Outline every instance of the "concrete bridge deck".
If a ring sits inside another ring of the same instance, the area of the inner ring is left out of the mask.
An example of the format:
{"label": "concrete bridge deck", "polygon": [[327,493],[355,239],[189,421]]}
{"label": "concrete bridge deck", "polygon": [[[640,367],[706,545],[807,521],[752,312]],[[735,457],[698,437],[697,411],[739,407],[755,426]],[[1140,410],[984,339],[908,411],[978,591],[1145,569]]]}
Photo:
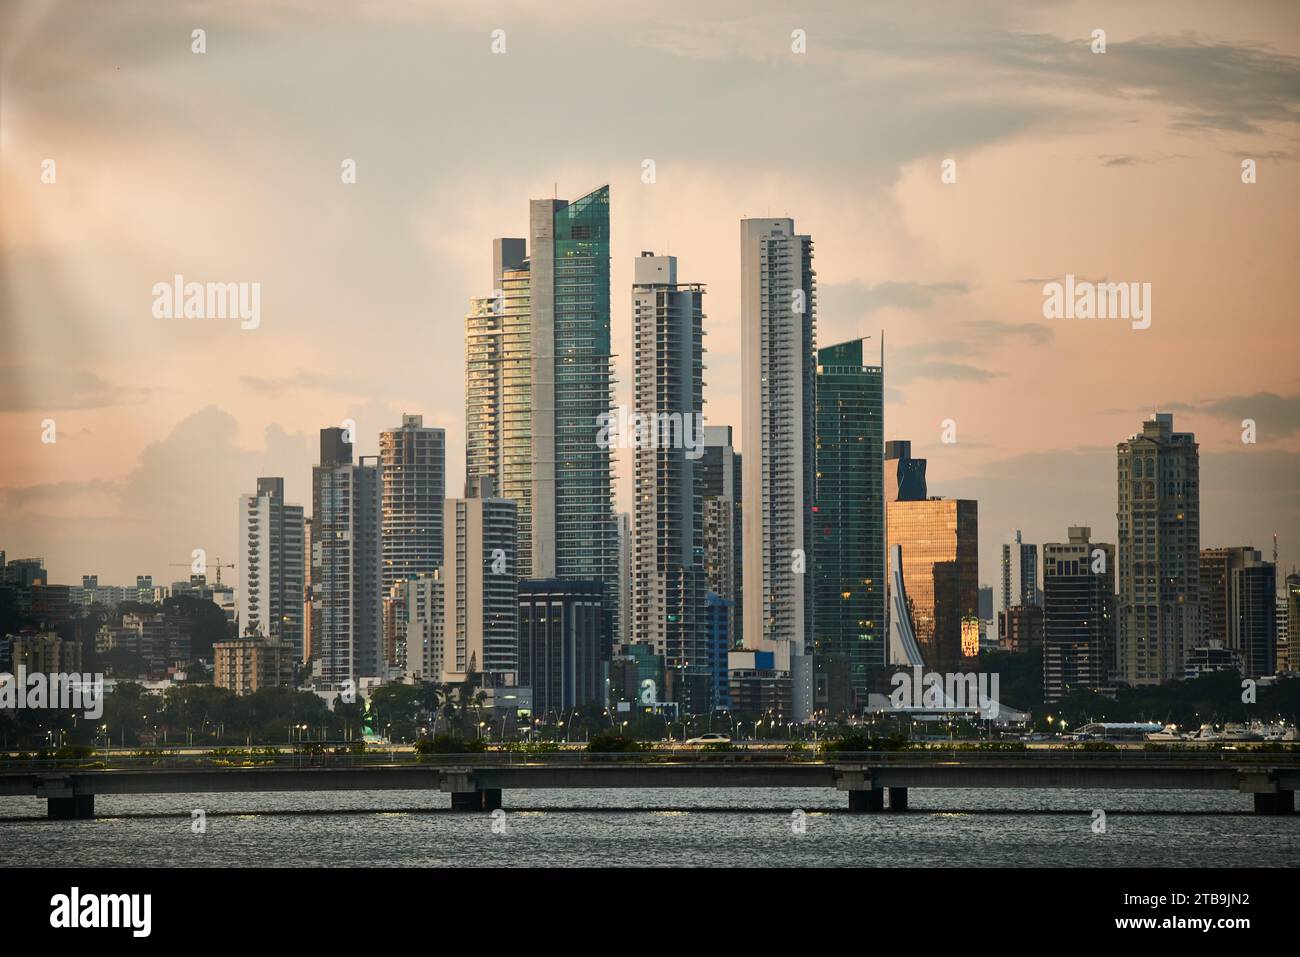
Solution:
{"label": "concrete bridge deck", "polygon": [[1296,789],[1300,782],[1300,753],[1012,752],[927,751],[825,755],[748,752],[655,752],[627,754],[568,753],[525,755],[501,753],[429,756],[385,761],[374,756],[333,755],[327,764],[314,766],[301,755],[267,756],[261,765],[216,767],[194,760],[67,762],[0,770],[0,796],[46,797],[50,818],[93,818],[96,794],[217,793],[291,791],[437,790],[451,794],[453,810],[477,811],[501,808],[503,791],[518,789],[687,788],[827,788],[847,792],[851,812],[883,811],[886,789],[891,810],[905,810],[909,788],[1171,789],[1236,791],[1253,795],[1257,814],[1294,814]]}

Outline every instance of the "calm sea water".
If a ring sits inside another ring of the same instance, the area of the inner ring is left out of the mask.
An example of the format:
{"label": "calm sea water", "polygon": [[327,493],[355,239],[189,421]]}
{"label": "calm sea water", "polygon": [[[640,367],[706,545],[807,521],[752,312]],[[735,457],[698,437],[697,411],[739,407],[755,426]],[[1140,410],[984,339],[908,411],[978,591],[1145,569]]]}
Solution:
{"label": "calm sea water", "polygon": [[[0,798],[0,864],[39,866],[618,866],[1156,866],[1294,866],[1300,862],[1300,819],[1255,816],[1249,796],[1228,792],[912,790],[909,814],[849,815],[846,795],[822,789],[506,791],[504,833],[494,833],[490,814],[451,814],[448,794],[424,791],[98,796],[96,821],[47,822],[44,799]],[[191,831],[191,811],[200,807],[207,813],[206,834]],[[1092,832],[1093,808],[1106,810],[1106,833]],[[792,832],[792,810],[805,811],[806,832]]]}

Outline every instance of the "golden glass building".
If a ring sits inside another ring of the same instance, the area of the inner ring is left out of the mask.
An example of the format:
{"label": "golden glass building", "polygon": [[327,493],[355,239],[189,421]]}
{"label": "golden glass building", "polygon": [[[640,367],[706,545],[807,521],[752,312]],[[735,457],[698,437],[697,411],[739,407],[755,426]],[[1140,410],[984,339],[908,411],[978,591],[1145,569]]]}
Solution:
{"label": "golden glass building", "polygon": [[977,502],[972,500],[932,499],[920,501],[891,501],[887,503],[887,546],[901,546],[904,581],[916,636],[926,667],[941,672],[955,672],[962,666],[963,618],[978,617],[978,533]]}

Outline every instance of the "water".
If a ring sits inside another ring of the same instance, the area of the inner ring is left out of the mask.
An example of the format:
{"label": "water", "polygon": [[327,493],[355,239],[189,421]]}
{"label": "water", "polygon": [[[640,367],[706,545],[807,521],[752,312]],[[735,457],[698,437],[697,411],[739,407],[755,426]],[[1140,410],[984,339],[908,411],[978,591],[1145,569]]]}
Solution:
{"label": "water", "polygon": [[[877,866],[1133,866],[1176,867],[1293,866],[1300,860],[1300,818],[1255,816],[1250,796],[1233,792],[1036,790],[910,790],[910,813],[850,815],[845,794],[820,789],[506,790],[505,833],[494,833],[490,814],[451,814],[448,794],[426,791],[97,796],[97,820],[47,822],[42,798],[0,798],[0,865],[257,867],[262,866]],[[191,831],[191,810],[205,809],[207,833]],[[1106,833],[1092,832],[1092,809],[1106,810]],[[805,810],[806,833],[793,834],[791,811]]]}

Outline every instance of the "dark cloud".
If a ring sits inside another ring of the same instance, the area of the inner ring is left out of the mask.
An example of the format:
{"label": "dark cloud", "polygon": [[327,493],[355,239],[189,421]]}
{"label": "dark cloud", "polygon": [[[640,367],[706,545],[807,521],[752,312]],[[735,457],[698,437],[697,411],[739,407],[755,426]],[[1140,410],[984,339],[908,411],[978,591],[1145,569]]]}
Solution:
{"label": "dark cloud", "polygon": [[[930,494],[979,500],[981,583],[991,584],[997,575],[999,545],[1009,530],[1020,528],[1030,543],[1062,542],[1068,525],[1090,525],[1097,541],[1116,541],[1116,453],[1113,446],[1023,453],[985,465],[974,478],[944,481],[941,461],[933,461],[929,470]],[[1245,447],[1238,451],[1201,453],[1201,546],[1242,544],[1271,549],[1271,535],[1279,534],[1284,567],[1300,560],[1300,497],[1297,493],[1296,476],[1300,474],[1300,453]]]}
{"label": "dark cloud", "polygon": [[1256,423],[1257,437],[1260,442],[1286,437],[1300,431],[1300,394],[1284,396],[1269,392],[1261,392],[1250,395],[1230,396],[1190,403],[1170,402],[1160,407],[1170,411],[1185,411],[1204,414],[1226,421],[1240,422],[1245,419],[1252,419]]}

